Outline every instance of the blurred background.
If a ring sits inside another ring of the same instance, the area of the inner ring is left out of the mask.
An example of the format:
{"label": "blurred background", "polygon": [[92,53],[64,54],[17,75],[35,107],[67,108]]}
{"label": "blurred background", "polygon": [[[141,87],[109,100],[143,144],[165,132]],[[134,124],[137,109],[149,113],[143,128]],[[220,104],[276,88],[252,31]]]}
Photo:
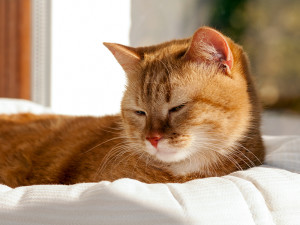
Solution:
{"label": "blurred background", "polygon": [[150,0],[112,0],[108,1],[92,0],[0,0],[0,97],[28,99],[52,108],[56,113],[82,115],[104,115],[118,112],[125,83],[124,73],[108,50],[103,46],[102,42],[115,42],[127,45],[137,46],[150,45],[173,39],[190,37],[199,26],[207,25],[216,28],[243,46],[251,61],[251,67],[264,108],[262,132],[269,135],[300,135],[300,0]]}

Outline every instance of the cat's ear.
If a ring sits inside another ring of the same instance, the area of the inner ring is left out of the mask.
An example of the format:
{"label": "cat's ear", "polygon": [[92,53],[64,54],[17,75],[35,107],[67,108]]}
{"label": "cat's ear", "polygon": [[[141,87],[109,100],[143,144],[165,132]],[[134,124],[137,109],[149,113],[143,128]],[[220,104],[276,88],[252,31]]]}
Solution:
{"label": "cat's ear", "polygon": [[233,66],[233,56],[228,43],[223,35],[219,32],[211,28],[207,27],[200,27],[194,34],[190,45],[184,57],[189,60],[200,62],[204,60],[209,62],[212,61],[220,63],[226,74],[230,74]]}
{"label": "cat's ear", "polygon": [[112,43],[108,43],[104,42],[103,44],[108,48],[117,60],[124,70],[127,73],[137,68],[141,60],[141,58],[135,50],[134,48],[126,46],[120,44]]}

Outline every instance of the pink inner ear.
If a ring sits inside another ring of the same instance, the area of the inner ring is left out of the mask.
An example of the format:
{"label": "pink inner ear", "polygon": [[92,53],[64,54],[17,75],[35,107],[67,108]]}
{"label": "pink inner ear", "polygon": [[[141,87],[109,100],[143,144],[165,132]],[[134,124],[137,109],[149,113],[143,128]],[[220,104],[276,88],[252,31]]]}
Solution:
{"label": "pink inner ear", "polygon": [[211,28],[206,27],[202,27],[196,31],[192,39],[192,42],[190,48],[187,53],[188,57],[188,58],[193,59],[197,61],[199,60],[199,57],[203,59],[203,51],[205,51],[205,47],[203,47],[203,44],[206,44],[207,46],[211,46],[217,51],[215,52],[208,52],[213,59],[214,60],[219,62],[227,66],[229,70],[231,70],[233,65],[233,58],[232,53],[228,44],[226,40],[222,34],[215,30]]}

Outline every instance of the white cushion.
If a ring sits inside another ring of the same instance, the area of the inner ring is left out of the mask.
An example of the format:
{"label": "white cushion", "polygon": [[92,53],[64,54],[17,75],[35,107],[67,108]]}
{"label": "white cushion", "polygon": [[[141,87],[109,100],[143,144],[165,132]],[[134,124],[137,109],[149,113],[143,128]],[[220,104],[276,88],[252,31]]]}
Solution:
{"label": "white cushion", "polygon": [[265,136],[263,137],[266,149],[266,153],[265,162],[264,164],[272,167],[276,167],[288,170],[294,172],[300,173],[300,136]]}
{"label": "white cushion", "polygon": [[0,98],[0,114],[8,114],[23,113],[27,113],[29,112],[37,114],[46,113],[51,113],[52,111],[48,108],[32,102],[27,100],[17,99],[4,98]]}
{"label": "white cushion", "polygon": [[146,184],[132,179],[121,179],[114,182],[105,182],[70,185],[44,185],[23,187],[12,189],[6,186],[0,186],[0,212],[1,224],[31,225],[36,224],[138,224],[146,225],[161,224],[173,224],[246,225],[263,225],[267,224],[288,225],[295,225],[300,223],[300,175],[279,169],[255,167],[245,171],[236,172],[228,176],[194,180],[183,184]]}

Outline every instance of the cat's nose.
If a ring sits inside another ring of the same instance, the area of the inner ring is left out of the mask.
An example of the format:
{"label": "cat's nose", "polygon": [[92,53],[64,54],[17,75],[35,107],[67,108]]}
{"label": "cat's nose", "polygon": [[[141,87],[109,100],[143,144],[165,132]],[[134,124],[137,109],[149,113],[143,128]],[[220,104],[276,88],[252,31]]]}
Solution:
{"label": "cat's nose", "polygon": [[163,136],[157,133],[154,134],[148,135],[146,138],[156,149],[159,141],[162,137]]}

